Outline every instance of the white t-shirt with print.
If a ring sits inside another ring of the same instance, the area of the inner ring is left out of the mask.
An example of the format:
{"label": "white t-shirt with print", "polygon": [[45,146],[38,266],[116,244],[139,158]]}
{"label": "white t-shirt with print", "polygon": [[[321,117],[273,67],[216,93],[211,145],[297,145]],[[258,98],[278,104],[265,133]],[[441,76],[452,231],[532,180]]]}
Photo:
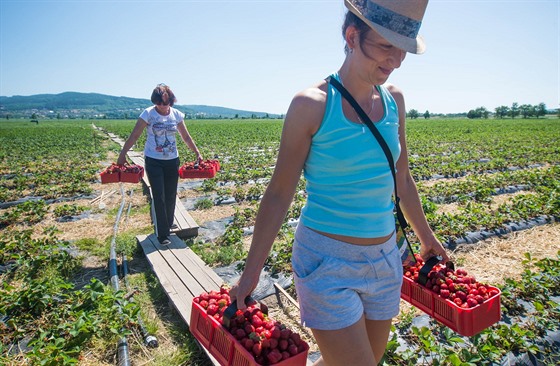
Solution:
{"label": "white t-shirt with print", "polygon": [[140,118],[148,124],[147,129],[147,137],[144,150],[144,155],[151,158],[165,160],[169,160],[177,158],[178,154],[176,141],[177,125],[184,121],[184,114],[175,108],[170,108],[170,115],[163,116],[158,113],[155,106],[153,106],[146,109],[141,113]]}

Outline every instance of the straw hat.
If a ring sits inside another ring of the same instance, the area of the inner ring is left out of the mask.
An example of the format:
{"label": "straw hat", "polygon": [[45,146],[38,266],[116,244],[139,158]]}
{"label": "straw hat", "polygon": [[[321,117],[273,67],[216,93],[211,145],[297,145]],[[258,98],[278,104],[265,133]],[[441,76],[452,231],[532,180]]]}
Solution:
{"label": "straw hat", "polygon": [[425,51],[425,44],[423,38],[418,33],[429,0],[345,0],[346,7],[389,42],[399,48],[411,53],[420,54]]}

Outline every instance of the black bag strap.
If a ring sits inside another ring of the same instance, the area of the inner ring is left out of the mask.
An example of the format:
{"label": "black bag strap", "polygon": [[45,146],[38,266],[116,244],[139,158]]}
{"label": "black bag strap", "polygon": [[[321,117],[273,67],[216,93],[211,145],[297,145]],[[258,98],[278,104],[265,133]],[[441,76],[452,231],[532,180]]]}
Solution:
{"label": "black bag strap", "polygon": [[362,121],[370,130],[377,140],[386,155],[393,178],[394,182],[395,202],[397,217],[398,222],[403,230],[409,226],[400,208],[400,199],[397,192],[397,186],[395,165],[393,157],[389,148],[386,142],[379,131],[375,126],[369,117],[353,97],[341,83],[336,78],[329,76],[326,81],[333,85],[352,106]]}

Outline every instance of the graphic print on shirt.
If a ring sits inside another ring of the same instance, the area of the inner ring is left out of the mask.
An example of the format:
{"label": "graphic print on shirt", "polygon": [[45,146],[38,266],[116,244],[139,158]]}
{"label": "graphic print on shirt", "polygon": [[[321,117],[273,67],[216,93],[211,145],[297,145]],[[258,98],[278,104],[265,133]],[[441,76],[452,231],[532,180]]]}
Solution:
{"label": "graphic print on shirt", "polygon": [[156,151],[162,152],[165,157],[170,154],[176,152],[176,143],[174,138],[170,139],[169,136],[173,136],[176,131],[176,125],[171,123],[157,122],[152,125],[152,131],[155,139]]}

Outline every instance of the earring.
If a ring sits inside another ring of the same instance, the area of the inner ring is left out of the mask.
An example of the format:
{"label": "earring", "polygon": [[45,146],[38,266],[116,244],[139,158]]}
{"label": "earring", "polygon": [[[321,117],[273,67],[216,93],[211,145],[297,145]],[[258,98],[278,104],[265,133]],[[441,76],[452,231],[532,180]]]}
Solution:
{"label": "earring", "polygon": [[352,54],[354,50],[353,48],[350,48],[349,52]]}

